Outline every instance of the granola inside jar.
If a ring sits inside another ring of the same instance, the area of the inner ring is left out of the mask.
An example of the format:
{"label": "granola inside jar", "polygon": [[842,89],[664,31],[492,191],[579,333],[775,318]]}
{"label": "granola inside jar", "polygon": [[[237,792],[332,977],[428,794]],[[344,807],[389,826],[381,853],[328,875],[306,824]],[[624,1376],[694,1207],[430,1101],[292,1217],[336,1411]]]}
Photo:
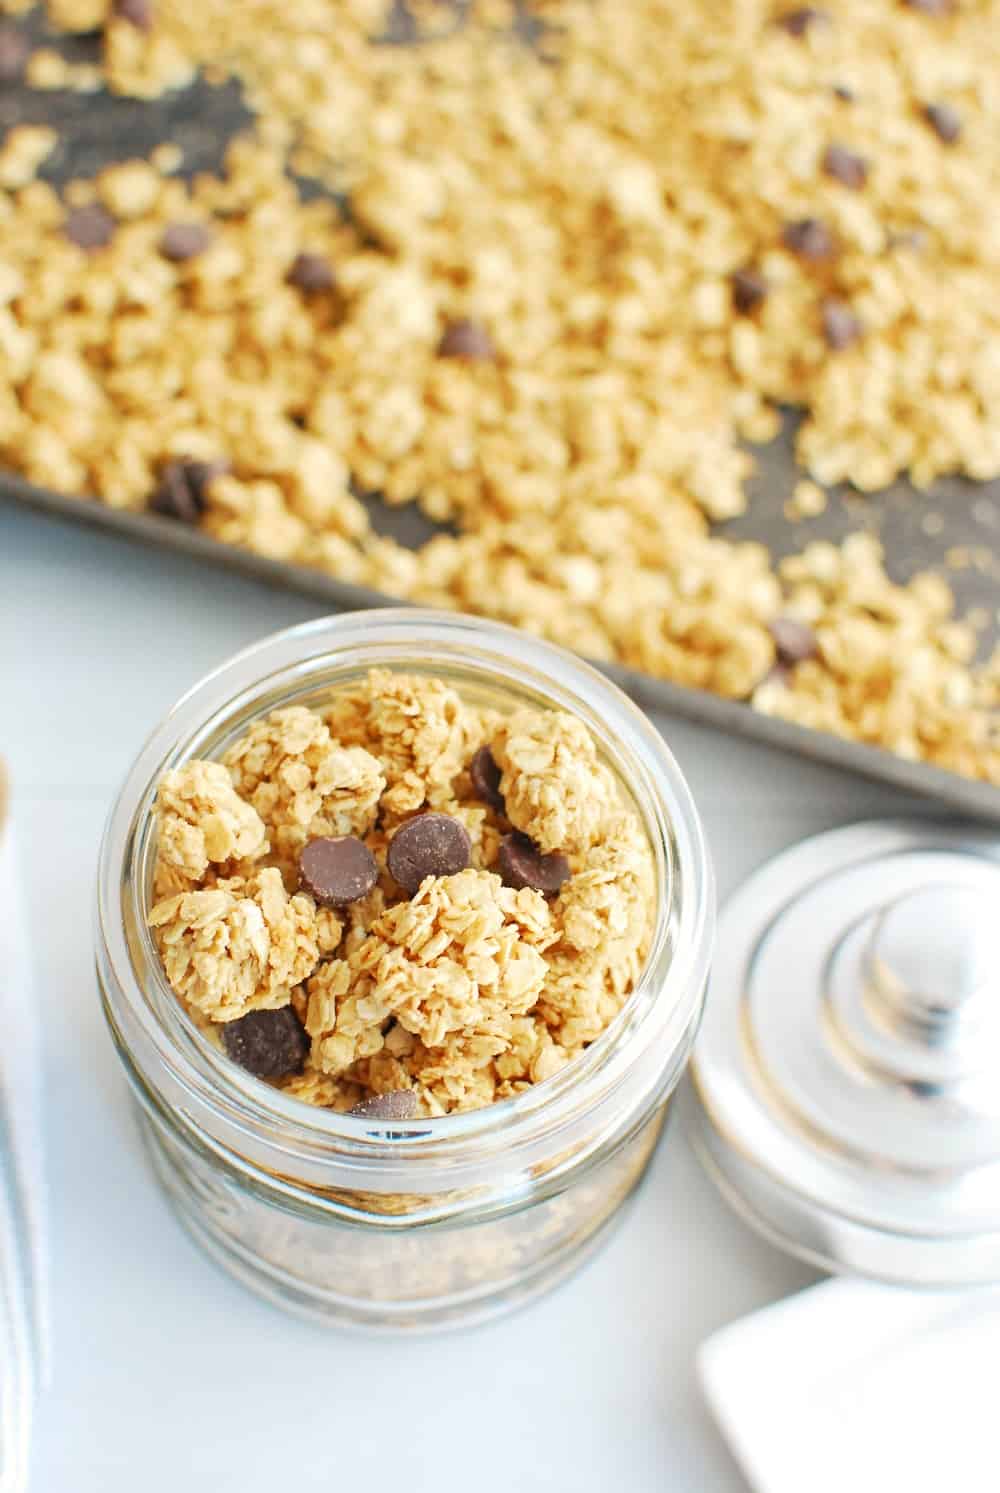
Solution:
{"label": "granola inside jar", "polygon": [[712,880],[701,830],[683,778],[658,734],[612,684],[554,647],[480,620],[403,610],[324,619],[273,637],[233,659],[187,694],[144,748],[111,815],[100,862],[98,963],[106,1014],[135,1094],[153,1167],[184,1222],[207,1249],[247,1283],[282,1304],[334,1323],[397,1327],[441,1325],[489,1316],[554,1283],[594,1247],[644,1172],[690,1049],[703,1001],[713,922]]}

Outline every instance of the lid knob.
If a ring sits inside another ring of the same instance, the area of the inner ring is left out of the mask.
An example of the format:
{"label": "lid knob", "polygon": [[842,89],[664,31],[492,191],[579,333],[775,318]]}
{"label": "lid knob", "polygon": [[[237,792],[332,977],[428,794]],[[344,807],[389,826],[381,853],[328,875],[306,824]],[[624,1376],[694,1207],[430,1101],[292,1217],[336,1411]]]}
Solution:
{"label": "lid knob", "polygon": [[692,1107],[695,1142],[726,1194],[767,1234],[808,1258],[897,1282],[941,1286],[1000,1281],[1000,839],[995,831],[965,825],[889,822],[848,826],[796,846],[762,869],[730,900],[722,919],[709,1000],[692,1061],[693,1088],[702,1103]]}
{"label": "lid knob", "polygon": [[864,958],[866,1004],[872,1017],[897,1035],[927,1046],[956,1048],[983,1037],[985,1027],[1000,1027],[1000,910],[982,891],[962,884],[937,884],[910,891],[884,908],[873,925]]}

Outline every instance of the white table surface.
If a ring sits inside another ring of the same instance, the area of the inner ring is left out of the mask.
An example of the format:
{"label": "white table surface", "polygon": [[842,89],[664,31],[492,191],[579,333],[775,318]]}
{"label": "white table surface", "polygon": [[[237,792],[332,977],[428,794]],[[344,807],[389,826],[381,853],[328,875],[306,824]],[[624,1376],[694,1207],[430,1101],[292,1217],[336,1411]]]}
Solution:
{"label": "white table surface", "polygon": [[[759,1240],[718,1199],[676,1129],[660,1149],[632,1213],[598,1258],[553,1295],[494,1325],[441,1337],[382,1340],[329,1332],[287,1318],[244,1291],[201,1256],[171,1215],[145,1170],[114,1053],[102,1023],[92,965],[91,905],[97,843],[111,798],[144,736],[193,680],[253,639],[318,613],[320,604],[0,505],[0,751],[10,762],[44,1030],[47,1149],[51,1181],[54,1371],[38,1423],[32,1493],[236,1493],[381,1488],[433,1493],[626,1490],[630,1493],[739,1493],[745,1486],[703,1406],[693,1376],[693,1350],[716,1327],[808,1284],[815,1276]],[[706,822],[723,896],[773,852],[825,827],[915,807],[892,791],[676,719],[659,722],[686,771]]]}

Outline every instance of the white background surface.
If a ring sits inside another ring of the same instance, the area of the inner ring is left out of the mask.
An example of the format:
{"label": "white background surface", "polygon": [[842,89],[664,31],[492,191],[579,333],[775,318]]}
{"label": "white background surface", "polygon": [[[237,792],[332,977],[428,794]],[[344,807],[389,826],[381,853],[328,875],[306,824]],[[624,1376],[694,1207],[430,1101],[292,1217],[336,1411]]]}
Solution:
{"label": "white background surface", "polygon": [[[144,736],[196,677],[265,633],[317,614],[320,604],[0,506],[0,751],[10,760],[44,1031],[47,1145],[52,1197],[55,1374],[39,1419],[32,1493],[246,1493],[370,1488],[442,1493],[563,1493],[739,1493],[745,1486],[698,1397],[693,1370],[694,1349],[711,1331],[815,1278],[757,1239],[727,1210],[698,1169],[678,1128],[666,1138],[631,1215],[598,1258],[552,1296],[493,1326],[439,1338],[374,1340],[301,1325],[252,1297],[203,1259],[168,1211],[145,1171],[117,1063],[100,1014],[92,965],[91,901],[98,841],[110,799]],[[890,790],[664,717],[659,723],[688,775],[708,829],[723,896],[776,850],[825,827],[913,807]]]}

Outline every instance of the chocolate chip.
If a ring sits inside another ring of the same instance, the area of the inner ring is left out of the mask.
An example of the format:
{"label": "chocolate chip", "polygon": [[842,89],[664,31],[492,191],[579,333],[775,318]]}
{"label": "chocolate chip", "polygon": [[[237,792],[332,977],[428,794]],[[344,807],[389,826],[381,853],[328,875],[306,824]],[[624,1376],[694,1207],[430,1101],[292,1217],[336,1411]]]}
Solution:
{"label": "chocolate chip", "polygon": [[403,1121],[415,1118],[417,1111],[417,1098],[414,1092],[409,1090],[400,1090],[376,1095],[372,1095],[354,1105],[348,1112],[352,1115],[391,1121]]}
{"label": "chocolate chip", "polygon": [[443,333],[437,348],[438,356],[469,361],[493,361],[496,356],[496,349],[488,331],[478,322],[463,318],[450,323]]}
{"label": "chocolate chip", "polygon": [[153,0],[115,0],[114,9],[114,15],[129,22],[139,30],[146,31],[151,29],[154,17],[154,7]]}
{"label": "chocolate chip", "polygon": [[23,73],[30,51],[28,39],[12,25],[0,26],[0,82],[11,82],[17,80]]}
{"label": "chocolate chip", "polygon": [[745,315],[750,314],[760,306],[767,297],[769,287],[766,278],[758,271],[748,266],[734,272],[731,278],[731,290],[733,307],[738,314]]}
{"label": "chocolate chip", "polygon": [[229,470],[229,464],[223,457],[213,461],[175,460],[167,462],[161,469],[159,483],[149,501],[149,509],[163,516],[192,525],[197,523],[206,506],[208,485],[212,479]]}
{"label": "chocolate chip", "polygon": [[951,106],[943,102],[942,104],[927,104],[923,111],[926,120],[942,142],[949,145],[957,142],[962,132],[962,123],[959,113]]}
{"label": "chocolate chip", "polygon": [[277,1010],[252,1011],[242,1018],[224,1025],[221,1030],[223,1046],[229,1057],[255,1076],[263,1078],[276,1078],[300,1072],[310,1046],[309,1039],[293,1008],[288,1006]]}
{"label": "chocolate chip", "polygon": [[498,812],[502,813],[505,809],[505,800],[500,791],[501,771],[488,745],[483,745],[474,755],[469,765],[469,771],[473,789],[477,797]]}
{"label": "chocolate chip", "polygon": [[822,167],[825,172],[843,185],[853,190],[859,190],[865,186],[870,168],[866,159],[844,146],[835,143],[828,146],[822,159]]}
{"label": "chocolate chip", "polygon": [[904,0],[905,7],[929,16],[940,16],[950,13],[953,8],[952,0]]}
{"label": "chocolate chip", "polygon": [[777,617],[769,625],[769,630],[774,641],[779,665],[790,667],[814,657],[818,648],[816,637],[811,628],[804,623],[791,617]]}
{"label": "chocolate chip", "polygon": [[842,350],[859,340],[863,333],[862,324],[851,308],[845,302],[829,297],[823,302],[821,310],[821,319],[823,334],[828,346],[833,350]]}
{"label": "chocolate chip", "polygon": [[115,220],[100,204],[94,203],[72,209],[67,213],[64,224],[64,232],[71,242],[85,250],[90,251],[105,247],[113,237],[117,225]]}
{"label": "chocolate chip", "polygon": [[787,249],[805,259],[817,262],[831,258],[837,250],[832,233],[820,219],[806,218],[786,224],[782,234],[782,242]]}
{"label": "chocolate chip", "polygon": [[308,294],[324,292],[333,289],[335,282],[334,271],[328,259],[317,253],[304,252],[298,254],[292,264],[286,277],[287,283]]}
{"label": "chocolate chip", "polygon": [[835,97],[842,102],[851,103],[855,101],[856,97],[854,90],[843,84],[834,84],[832,90]]}
{"label": "chocolate chip", "polygon": [[198,256],[207,249],[211,241],[211,234],[204,224],[193,222],[177,222],[168,225],[161,236],[159,247],[160,255],[173,262],[185,262]]}
{"label": "chocolate chip", "polygon": [[408,894],[413,895],[426,877],[456,874],[470,866],[471,844],[467,831],[459,821],[443,813],[426,812],[407,821],[400,827],[389,844],[387,862],[390,874]]}
{"label": "chocolate chip", "polygon": [[800,7],[778,15],[775,19],[775,24],[793,37],[802,38],[813,25],[828,23],[829,13],[822,9],[811,7]]}
{"label": "chocolate chip", "polygon": [[528,887],[548,895],[554,895],[571,875],[568,859],[560,852],[542,853],[529,837],[519,832],[514,832],[501,839],[498,862],[501,878],[506,885],[518,889]]}
{"label": "chocolate chip", "polygon": [[320,837],[310,840],[301,850],[298,860],[300,883],[321,905],[336,907],[344,906],[360,900],[375,886],[378,878],[378,866],[371,852],[361,839],[348,835],[339,837]]}

